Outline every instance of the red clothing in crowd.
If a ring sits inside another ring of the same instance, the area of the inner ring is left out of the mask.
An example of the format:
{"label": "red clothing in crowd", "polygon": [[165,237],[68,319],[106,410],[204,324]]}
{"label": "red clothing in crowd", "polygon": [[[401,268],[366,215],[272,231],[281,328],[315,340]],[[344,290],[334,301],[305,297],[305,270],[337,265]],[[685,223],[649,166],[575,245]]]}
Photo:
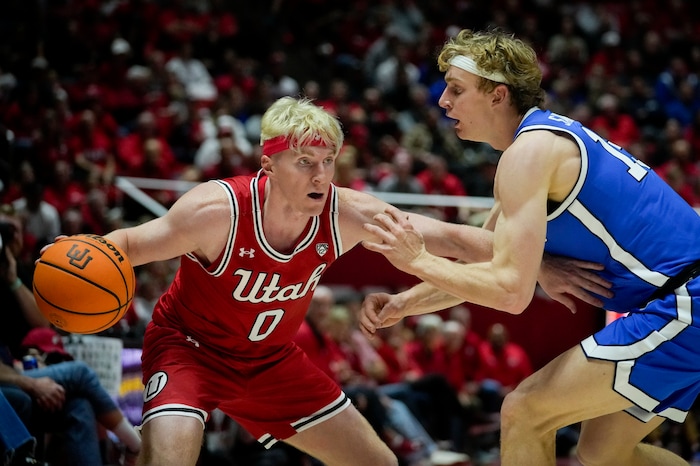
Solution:
{"label": "red clothing in crowd", "polygon": [[405,347],[406,353],[413,359],[424,374],[442,374],[444,375],[448,373],[445,349],[441,343],[436,344],[434,348],[427,348],[421,341],[415,340],[407,343]]}
{"label": "red clothing in crowd", "polygon": [[593,117],[590,123],[590,128],[610,141],[624,148],[629,149],[631,145],[640,139],[640,131],[638,126],[633,117],[627,114],[621,113],[617,113],[612,118],[605,115],[600,115]]}
{"label": "red clothing in crowd", "polygon": [[476,381],[482,381],[486,379],[497,380],[503,387],[514,387],[533,372],[530,360],[523,348],[516,344],[511,342],[505,343],[501,351],[496,352],[493,346],[487,341],[483,341],[479,347],[479,354],[480,362],[479,369],[476,376]]}
{"label": "red clothing in crowd", "polygon": [[423,374],[421,368],[411,356],[405,351],[396,348],[383,339],[378,344],[376,350],[384,362],[387,368],[385,380],[379,382],[383,384],[388,384],[402,382],[416,379]]}
{"label": "red clothing in crowd", "polygon": [[481,338],[475,331],[469,331],[465,337],[463,345],[453,353],[446,352],[446,358],[445,365],[446,371],[444,375],[449,383],[453,388],[458,393],[464,389],[465,383],[475,380],[479,365],[479,346],[483,343]]}
{"label": "red clothing in crowd", "polygon": [[343,353],[336,343],[327,335],[315,333],[305,320],[301,325],[294,339],[295,343],[303,350],[312,362],[334,380],[339,383],[344,379],[343,372],[348,369],[348,364]]}

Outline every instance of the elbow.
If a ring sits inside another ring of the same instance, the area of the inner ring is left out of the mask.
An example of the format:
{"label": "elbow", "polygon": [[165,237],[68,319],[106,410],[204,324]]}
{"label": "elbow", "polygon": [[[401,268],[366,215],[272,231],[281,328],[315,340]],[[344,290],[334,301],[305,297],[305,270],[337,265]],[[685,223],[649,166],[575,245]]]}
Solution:
{"label": "elbow", "polygon": [[522,314],[527,308],[531,302],[532,296],[527,299],[523,299],[517,298],[506,300],[500,309],[501,310],[510,314],[517,315]]}
{"label": "elbow", "polygon": [[504,312],[515,315],[522,314],[529,306],[534,296],[535,286],[524,286],[514,283],[509,285],[503,286],[498,303],[497,309]]}

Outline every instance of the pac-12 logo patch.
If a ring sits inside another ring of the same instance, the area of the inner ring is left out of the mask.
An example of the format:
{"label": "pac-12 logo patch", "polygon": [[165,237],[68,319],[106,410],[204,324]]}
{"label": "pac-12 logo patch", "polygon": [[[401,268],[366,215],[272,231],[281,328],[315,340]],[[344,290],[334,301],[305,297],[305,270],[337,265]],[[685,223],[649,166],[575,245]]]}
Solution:
{"label": "pac-12 logo patch", "polygon": [[316,250],[319,256],[323,256],[329,250],[329,246],[328,243],[320,243],[316,244]]}
{"label": "pac-12 logo patch", "polygon": [[157,396],[163,389],[167,383],[168,377],[166,372],[160,371],[153,374],[148,381],[145,386],[143,394],[143,398],[144,402],[148,402]]}

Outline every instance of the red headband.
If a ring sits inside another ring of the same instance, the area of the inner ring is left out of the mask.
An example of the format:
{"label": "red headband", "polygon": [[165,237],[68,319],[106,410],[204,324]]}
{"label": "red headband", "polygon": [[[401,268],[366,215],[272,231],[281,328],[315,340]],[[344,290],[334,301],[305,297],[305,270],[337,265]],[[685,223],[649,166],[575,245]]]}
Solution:
{"label": "red headband", "polygon": [[[285,134],[265,140],[262,144],[262,153],[266,155],[272,155],[291,148],[289,140]],[[323,139],[318,134],[309,140],[304,142],[303,146],[327,147],[327,145]]]}

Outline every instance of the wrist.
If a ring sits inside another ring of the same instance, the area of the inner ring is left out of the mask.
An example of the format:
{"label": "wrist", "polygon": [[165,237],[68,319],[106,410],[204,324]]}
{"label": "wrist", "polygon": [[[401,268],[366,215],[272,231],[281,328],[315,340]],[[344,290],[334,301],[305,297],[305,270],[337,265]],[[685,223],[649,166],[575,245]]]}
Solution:
{"label": "wrist", "polygon": [[11,291],[16,291],[20,288],[21,288],[23,284],[22,280],[18,277],[16,277],[14,281],[11,283],[9,285]]}

